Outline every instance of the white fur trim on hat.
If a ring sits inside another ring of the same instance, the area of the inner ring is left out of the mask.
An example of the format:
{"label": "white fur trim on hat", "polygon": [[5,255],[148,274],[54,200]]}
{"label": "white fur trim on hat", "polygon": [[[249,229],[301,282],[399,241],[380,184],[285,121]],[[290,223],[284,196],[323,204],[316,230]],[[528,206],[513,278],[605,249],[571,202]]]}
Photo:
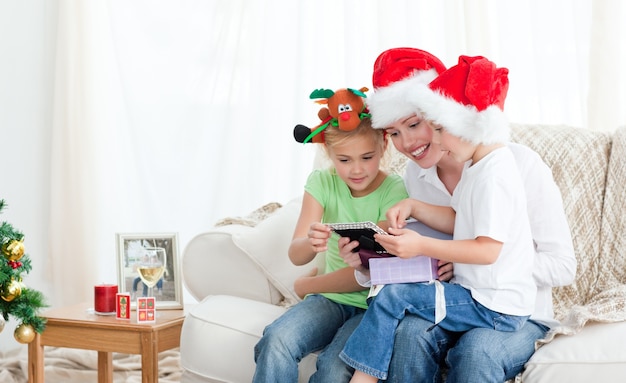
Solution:
{"label": "white fur trim on hat", "polygon": [[414,100],[415,107],[425,119],[429,120],[442,127],[452,134],[462,138],[474,144],[490,144],[509,142],[510,130],[508,120],[503,111],[498,107],[494,105],[488,107],[482,111],[478,111],[474,105],[464,105],[429,88],[427,84],[420,84],[411,89],[407,96],[410,99]]}
{"label": "white fur trim on hat", "polygon": [[393,123],[403,118],[419,113],[417,100],[411,97],[411,90],[418,86],[426,84],[436,78],[438,74],[435,69],[417,71],[412,75],[400,81],[397,81],[385,87],[375,89],[372,95],[368,99],[367,105],[372,117],[372,126],[376,129],[382,129],[386,128]]}

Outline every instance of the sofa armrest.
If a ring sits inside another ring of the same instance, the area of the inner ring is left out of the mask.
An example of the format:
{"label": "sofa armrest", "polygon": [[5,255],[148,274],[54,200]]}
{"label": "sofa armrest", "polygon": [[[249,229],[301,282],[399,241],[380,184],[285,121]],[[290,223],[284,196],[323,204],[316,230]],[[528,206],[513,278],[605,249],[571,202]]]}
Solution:
{"label": "sofa armrest", "polygon": [[241,225],[229,225],[215,228],[197,235],[188,243],[182,254],[182,270],[184,284],[192,296],[200,302],[209,295],[231,295],[267,303],[276,304],[282,300],[282,295],[267,278],[265,274],[250,257],[233,242],[233,236],[242,235],[251,232],[254,228]]}
{"label": "sofa armrest", "polygon": [[182,258],[182,272],[185,285],[193,297],[200,301],[209,295],[230,295],[273,304],[283,303],[290,305],[300,300],[293,290],[294,280],[319,264],[323,264],[323,256],[319,256],[317,261],[313,264],[298,266],[293,265],[288,257],[288,250],[301,206],[301,197],[297,197],[273,212],[253,227],[237,224],[216,227],[193,238],[185,248]]}
{"label": "sofa armrest", "polygon": [[261,337],[265,326],[271,323],[287,310],[283,307],[237,297],[216,295],[207,297],[188,312],[184,321],[181,336],[181,364],[187,376],[181,381],[240,382],[250,382],[254,373],[255,365],[253,352],[255,345]]}

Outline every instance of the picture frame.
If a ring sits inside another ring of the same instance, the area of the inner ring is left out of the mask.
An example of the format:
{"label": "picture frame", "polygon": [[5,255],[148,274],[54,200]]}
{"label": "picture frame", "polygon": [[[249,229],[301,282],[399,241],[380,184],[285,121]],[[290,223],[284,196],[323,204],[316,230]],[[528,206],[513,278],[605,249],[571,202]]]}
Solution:
{"label": "picture frame", "polygon": [[182,275],[180,269],[180,264],[177,233],[116,233],[118,291],[131,293],[131,309],[136,309],[137,297],[146,296],[148,289],[141,280],[137,268],[140,258],[153,249],[165,250],[166,265],[163,276],[154,287],[154,293],[157,309],[183,309]]}

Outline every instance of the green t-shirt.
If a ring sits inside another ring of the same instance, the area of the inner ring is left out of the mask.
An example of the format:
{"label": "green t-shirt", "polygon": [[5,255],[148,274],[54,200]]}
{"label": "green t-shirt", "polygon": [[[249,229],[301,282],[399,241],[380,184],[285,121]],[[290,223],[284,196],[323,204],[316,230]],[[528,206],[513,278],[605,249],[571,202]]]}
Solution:
{"label": "green t-shirt", "polygon": [[[305,186],[305,191],[315,198],[324,208],[323,223],[349,222],[371,221],[375,223],[386,219],[385,214],[387,210],[398,202],[408,197],[402,178],[397,175],[388,175],[381,185],[374,192],[362,197],[353,197],[348,186],[336,173],[334,169],[314,170],[309,176]],[[326,274],[348,266],[339,255],[338,243],[339,235],[333,234],[329,240],[327,253],[325,258],[326,262]],[[366,298],[367,291],[347,293],[322,293],[325,297],[339,303],[363,308],[367,308]]]}

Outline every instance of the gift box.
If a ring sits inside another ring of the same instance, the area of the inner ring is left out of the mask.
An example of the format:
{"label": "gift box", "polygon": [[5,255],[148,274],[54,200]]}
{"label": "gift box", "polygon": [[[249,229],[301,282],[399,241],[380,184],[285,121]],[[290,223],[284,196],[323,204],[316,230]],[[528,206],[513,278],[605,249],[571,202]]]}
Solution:
{"label": "gift box", "polygon": [[430,282],[438,278],[438,260],[425,256],[417,256],[410,258],[389,257],[385,258],[369,258],[370,274],[372,285],[399,283],[426,282]]}
{"label": "gift box", "polygon": [[137,323],[148,323],[156,321],[156,312],[155,297],[137,297]]}
{"label": "gift box", "polygon": [[131,295],[128,293],[116,293],[116,319],[130,319],[131,305]]}
{"label": "gift box", "polygon": [[[438,260],[423,255],[419,255],[411,258],[401,258],[395,257],[378,258],[374,257],[369,259],[371,281],[372,285],[398,283],[427,282],[431,282],[438,279]],[[412,221],[407,223],[406,228],[413,230],[424,236],[445,240],[452,240],[452,235],[435,230],[418,221]]]}

